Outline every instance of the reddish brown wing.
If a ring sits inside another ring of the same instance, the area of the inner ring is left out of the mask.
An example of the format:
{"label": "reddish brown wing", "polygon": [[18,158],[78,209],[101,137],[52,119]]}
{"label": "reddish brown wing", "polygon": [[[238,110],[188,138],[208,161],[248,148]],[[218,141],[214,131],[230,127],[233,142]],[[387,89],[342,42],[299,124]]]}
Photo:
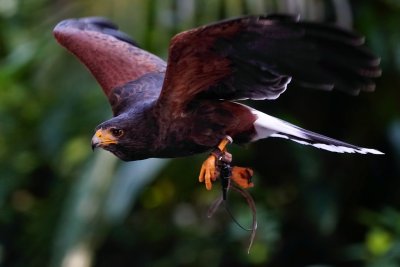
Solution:
{"label": "reddish brown wing", "polygon": [[[154,55],[139,48],[129,36],[119,31],[117,27],[109,21],[103,18],[93,17],[92,18],[70,19],[61,22],[54,28],[54,34],[58,42],[82,61],[91,72],[102,87],[104,92],[109,99],[115,113],[115,106],[119,105],[121,101],[116,101],[116,96],[125,95],[121,93],[121,89],[125,89],[126,85],[130,82],[137,80],[147,74],[165,72],[166,62]],[[159,94],[159,88],[154,88],[156,94]],[[117,88],[119,94],[112,94]],[[125,92],[126,96],[133,92]],[[130,91],[127,87],[125,91]]]}
{"label": "reddish brown wing", "polygon": [[299,85],[326,90],[334,88],[354,94],[360,91],[370,91],[374,89],[374,82],[370,79],[380,75],[379,60],[363,46],[363,38],[357,34],[332,26],[314,23],[299,22],[296,17],[286,16],[262,16],[260,17],[245,17],[226,21],[198,28],[181,33],[173,38],[170,45],[168,65],[165,80],[159,101],[159,109],[165,113],[179,115],[188,103],[196,99],[223,99],[228,100],[247,99],[275,99],[285,91],[287,84],[291,81]]}

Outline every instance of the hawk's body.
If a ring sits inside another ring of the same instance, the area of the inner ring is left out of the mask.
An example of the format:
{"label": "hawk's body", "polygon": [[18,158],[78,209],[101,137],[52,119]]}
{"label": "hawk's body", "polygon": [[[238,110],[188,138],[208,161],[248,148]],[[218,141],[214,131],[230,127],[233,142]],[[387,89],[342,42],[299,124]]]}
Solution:
{"label": "hawk's body", "polygon": [[300,86],[326,90],[338,89],[352,94],[374,90],[373,78],[380,75],[379,60],[363,46],[363,38],[353,33],[335,27],[314,23],[300,22],[293,16],[262,16],[257,17],[246,17],[225,21],[183,32],[172,39],[169,51],[168,64],[156,56],[137,47],[133,41],[110,22],[101,18],[89,18],[63,21],[56,26],[54,33],[59,43],[73,53],[88,67],[102,87],[113,109],[114,117],[98,126],[93,141],[93,146],[100,146],[112,152],[123,160],[135,160],[153,157],[181,157],[207,151],[217,146],[226,135],[231,136],[236,143],[245,143],[268,137],[280,137],[335,152],[368,153],[381,154],[377,150],[358,147],[308,131],[233,101],[245,99],[277,99],[290,82]]}

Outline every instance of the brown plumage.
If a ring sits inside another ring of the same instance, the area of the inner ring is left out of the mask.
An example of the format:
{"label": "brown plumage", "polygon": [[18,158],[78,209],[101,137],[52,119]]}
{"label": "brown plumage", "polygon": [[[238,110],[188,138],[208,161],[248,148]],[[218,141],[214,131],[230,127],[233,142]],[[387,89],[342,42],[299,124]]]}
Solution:
{"label": "brown plumage", "polygon": [[267,16],[250,16],[219,22],[183,32],[172,38],[169,50],[168,64],[156,56],[139,48],[127,35],[119,31],[115,25],[103,18],[70,19],[59,23],[54,30],[54,34],[59,43],[79,58],[89,69],[102,87],[112,107],[114,117],[98,126],[92,141],[94,147],[101,147],[112,152],[123,160],[135,160],[153,157],[179,157],[207,151],[217,146],[226,135],[231,136],[236,143],[245,143],[268,137],[280,137],[335,152],[364,153],[382,153],[376,150],[358,147],[311,132],[232,101],[244,99],[277,99],[290,82],[300,86],[326,90],[336,89],[356,95],[361,91],[373,91],[375,87],[373,79],[380,75],[379,60],[363,44],[363,38],[357,34],[329,25],[299,21],[297,17],[281,15]]}

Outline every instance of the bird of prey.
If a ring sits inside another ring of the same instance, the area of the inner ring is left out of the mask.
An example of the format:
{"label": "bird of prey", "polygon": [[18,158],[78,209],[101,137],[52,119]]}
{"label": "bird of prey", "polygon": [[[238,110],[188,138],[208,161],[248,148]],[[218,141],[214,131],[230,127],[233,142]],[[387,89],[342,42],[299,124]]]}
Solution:
{"label": "bird of prey", "polygon": [[[92,141],[92,148],[100,147],[111,152],[124,161],[131,161],[149,158],[174,158],[212,151],[202,166],[199,179],[210,190],[218,174],[217,165],[218,159],[229,156],[225,147],[232,142],[239,144],[252,142],[269,137],[278,137],[330,151],[342,153],[383,154],[378,150],[360,147],[340,141],[306,130],[237,102],[244,99],[257,100],[275,100],[292,84],[299,86],[329,91],[333,89],[356,95],[362,91],[370,92],[375,89],[374,78],[380,76],[379,58],[372,54],[364,44],[364,38],[356,33],[327,24],[300,21],[298,16],[282,15],[261,16],[247,16],[218,22],[182,32],[171,38],[167,62],[141,48],[126,34],[118,30],[117,26],[105,18],[97,17],[63,20],[54,29],[54,35],[58,42],[77,57],[89,69],[101,86],[110,103],[114,117],[97,126]],[[241,186],[239,176],[250,176],[242,169],[234,173],[234,181]]]}

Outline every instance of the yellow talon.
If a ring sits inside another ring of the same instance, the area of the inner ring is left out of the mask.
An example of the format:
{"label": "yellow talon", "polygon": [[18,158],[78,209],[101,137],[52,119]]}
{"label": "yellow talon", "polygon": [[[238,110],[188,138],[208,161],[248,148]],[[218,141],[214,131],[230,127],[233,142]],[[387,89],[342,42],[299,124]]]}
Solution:
{"label": "yellow talon", "polygon": [[211,190],[212,188],[212,181],[215,181],[218,175],[216,171],[216,159],[214,155],[210,155],[203,163],[201,169],[199,177],[199,182],[204,182],[207,190]]}
{"label": "yellow talon", "polygon": [[249,188],[254,186],[254,185],[251,181],[251,179],[253,175],[253,170],[249,168],[240,167],[234,166],[232,169],[232,173],[231,178],[233,182],[242,188],[245,189]]}
{"label": "yellow talon", "polygon": [[[212,182],[216,180],[218,176],[218,173],[216,165],[216,159],[217,161],[216,155],[212,154],[203,162],[200,172],[199,178],[199,182],[204,182],[207,190],[211,190],[212,188]],[[231,143],[232,143],[232,138],[228,136],[227,136],[219,143],[218,148],[220,151],[226,153],[226,146]]]}

